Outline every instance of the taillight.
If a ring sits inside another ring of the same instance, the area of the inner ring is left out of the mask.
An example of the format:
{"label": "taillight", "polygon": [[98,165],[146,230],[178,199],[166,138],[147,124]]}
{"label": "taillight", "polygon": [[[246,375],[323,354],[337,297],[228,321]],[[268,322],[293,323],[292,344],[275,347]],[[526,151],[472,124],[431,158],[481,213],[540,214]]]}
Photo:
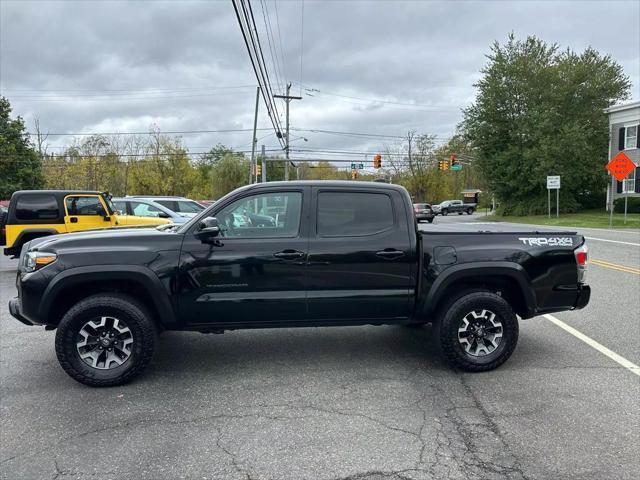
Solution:
{"label": "taillight", "polygon": [[578,283],[584,283],[586,278],[586,274],[588,265],[588,248],[585,242],[580,247],[575,250],[574,253],[576,261],[578,273]]}

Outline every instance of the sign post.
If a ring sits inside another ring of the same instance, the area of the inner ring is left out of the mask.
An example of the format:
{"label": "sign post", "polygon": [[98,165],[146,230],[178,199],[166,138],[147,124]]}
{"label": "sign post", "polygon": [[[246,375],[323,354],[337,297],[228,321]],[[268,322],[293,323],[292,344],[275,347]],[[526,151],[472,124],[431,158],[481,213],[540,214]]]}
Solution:
{"label": "sign post", "polygon": [[550,200],[551,196],[550,191],[552,190],[556,190],[556,217],[559,217],[559,191],[561,184],[560,176],[547,176],[548,203],[548,217],[551,218],[551,207]]}
{"label": "sign post", "polygon": [[625,179],[636,167],[633,161],[622,151],[621,151],[605,166],[612,176],[611,204],[610,219],[610,227],[612,227],[612,221],[614,204],[613,199],[614,189],[615,183],[613,182],[613,178],[623,183],[623,193],[625,193],[625,225],[626,223],[628,190],[627,186],[628,182],[625,182]]}

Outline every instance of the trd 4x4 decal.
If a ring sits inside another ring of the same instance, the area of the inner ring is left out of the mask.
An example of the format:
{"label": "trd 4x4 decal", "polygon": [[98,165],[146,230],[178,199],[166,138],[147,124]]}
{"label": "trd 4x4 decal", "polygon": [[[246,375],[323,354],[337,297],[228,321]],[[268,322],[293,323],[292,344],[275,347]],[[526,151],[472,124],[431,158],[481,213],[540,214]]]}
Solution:
{"label": "trd 4x4 decal", "polygon": [[573,239],[570,237],[519,237],[518,239],[523,242],[523,244],[531,246],[573,246]]}

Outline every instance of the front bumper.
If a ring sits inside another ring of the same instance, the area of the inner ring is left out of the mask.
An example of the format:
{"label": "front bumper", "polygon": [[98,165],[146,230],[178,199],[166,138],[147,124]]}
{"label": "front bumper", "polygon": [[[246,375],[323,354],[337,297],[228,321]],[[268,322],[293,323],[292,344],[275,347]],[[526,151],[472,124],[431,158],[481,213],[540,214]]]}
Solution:
{"label": "front bumper", "polygon": [[581,309],[585,307],[589,303],[591,292],[590,286],[585,284],[579,284],[579,290],[574,309]]}
{"label": "front bumper", "polygon": [[26,325],[31,326],[36,325],[31,322],[28,318],[23,315],[21,308],[20,299],[19,297],[14,297],[9,302],[9,310],[11,315],[15,318],[21,322]]}

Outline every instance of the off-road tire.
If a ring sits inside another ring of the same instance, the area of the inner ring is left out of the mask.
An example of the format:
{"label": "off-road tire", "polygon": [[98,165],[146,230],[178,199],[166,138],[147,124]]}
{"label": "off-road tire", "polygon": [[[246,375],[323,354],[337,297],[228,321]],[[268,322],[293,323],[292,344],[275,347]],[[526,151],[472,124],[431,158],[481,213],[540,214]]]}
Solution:
{"label": "off-road tire", "polygon": [[[151,360],[156,342],[157,330],[146,307],[135,299],[129,296],[115,293],[111,294],[104,293],[91,296],[80,301],[76,304],[64,315],[57,328],[55,343],[56,354],[60,364],[67,374],[77,381],[86,385],[94,387],[106,387],[120,385],[128,382],[141,373],[147,367]],[[80,330],[90,319],[106,316],[122,319],[130,330],[134,340],[131,349],[131,355],[123,364],[113,368],[101,370],[90,366],[81,359],[77,347],[77,341]]]}
{"label": "off-road tire", "polygon": [[[511,356],[517,345],[519,330],[518,320],[513,310],[507,301],[498,295],[487,291],[475,291],[463,294],[446,305],[439,312],[440,319],[435,326],[436,336],[442,353],[447,362],[459,369],[471,372],[481,372],[493,370],[501,365]],[[473,356],[467,353],[458,339],[458,330],[464,317],[470,312],[485,309],[493,312],[503,325],[503,335],[498,346],[493,352],[481,357]]]}

